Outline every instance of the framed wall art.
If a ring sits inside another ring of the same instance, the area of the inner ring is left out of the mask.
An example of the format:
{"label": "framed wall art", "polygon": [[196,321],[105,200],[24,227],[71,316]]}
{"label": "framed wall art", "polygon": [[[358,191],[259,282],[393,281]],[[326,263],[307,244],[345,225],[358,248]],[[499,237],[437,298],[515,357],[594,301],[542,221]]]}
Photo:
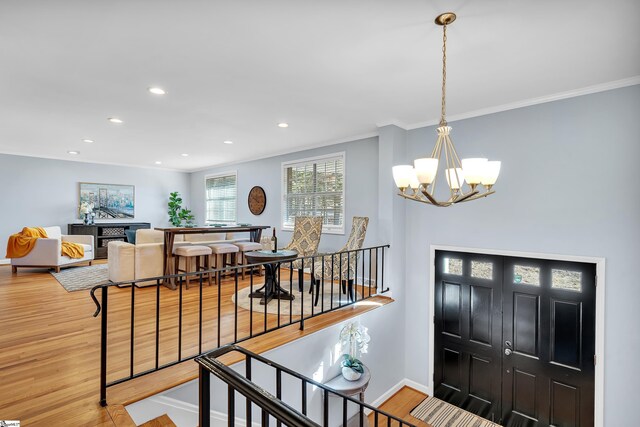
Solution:
{"label": "framed wall art", "polygon": [[[86,203],[93,204],[93,211],[95,214],[95,219],[132,219],[135,215],[135,189],[134,185],[107,184],[95,183],[87,183],[81,182],[79,185],[79,204]],[[79,214],[80,219],[83,216]]]}

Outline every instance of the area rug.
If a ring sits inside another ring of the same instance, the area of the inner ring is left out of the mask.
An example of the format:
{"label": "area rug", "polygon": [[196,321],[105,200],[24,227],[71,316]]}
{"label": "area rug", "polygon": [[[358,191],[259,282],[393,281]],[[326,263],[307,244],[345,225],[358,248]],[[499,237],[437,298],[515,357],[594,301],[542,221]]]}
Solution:
{"label": "area rug", "polygon": [[434,397],[428,397],[409,413],[414,417],[424,421],[434,427],[501,427],[500,425],[492,422],[439,399]]}
{"label": "area rug", "polygon": [[[311,314],[313,305],[312,296],[309,292],[310,281],[305,282],[303,293],[298,292],[298,283],[294,280],[292,291],[295,298],[291,303],[287,300],[280,300],[280,315],[287,315],[290,313],[298,316],[301,312],[301,306],[300,301],[303,300],[303,308],[305,316]],[[325,291],[321,296],[317,305],[313,308],[313,312],[327,311],[349,303],[347,295],[340,292],[340,286],[334,283],[334,291],[332,295],[330,285],[325,284]],[[264,305],[260,305],[260,298],[249,298],[250,288],[246,287],[238,290],[238,306],[246,310],[264,313],[265,309]],[[267,313],[272,314],[278,314],[278,299],[272,299],[267,306]],[[290,288],[290,281],[282,281],[280,286],[288,292]],[[255,284],[252,291],[255,291],[260,288],[263,284]],[[358,293],[356,299],[358,300],[363,297]],[[235,293],[231,299],[235,303]]]}
{"label": "area rug", "polygon": [[60,273],[51,272],[54,278],[69,292],[91,289],[95,286],[108,282],[108,264],[98,264],[98,265],[79,267],[71,267],[64,269],[62,269]]}

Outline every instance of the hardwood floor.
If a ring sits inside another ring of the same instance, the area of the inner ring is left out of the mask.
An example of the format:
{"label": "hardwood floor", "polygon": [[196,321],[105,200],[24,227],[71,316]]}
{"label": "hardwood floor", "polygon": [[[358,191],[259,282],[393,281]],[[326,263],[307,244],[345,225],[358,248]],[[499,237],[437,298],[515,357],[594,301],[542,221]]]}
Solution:
{"label": "hardwood floor", "polygon": [[[21,420],[23,426],[114,426],[110,412],[98,405],[99,395],[100,319],[92,317],[95,307],[87,291],[68,292],[44,269],[22,269],[14,276],[9,266],[0,266],[0,373],[0,419]],[[129,374],[131,313],[129,309],[131,294],[130,289],[111,289],[109,296],[109,323],[108,372],[110,381]],[[107,398],[110,405],[124,405],[154,394],[197,377],[196,363],[188,361],[109,388]],[[297,324],[245,341],[242,345],[258,354],[392,301],[385,297],[373,297],[370,304],[342,309],[305,321],[305,331],[300,331]],[[134,373],[155,366],[155,288],[136,290],[134,321]],[[159,364],[175,361],[179,326],[177,319],[179,293],[161,288]],[[199,305],[199,286],[194,286],[183,292],[182,355],[196,354],[198,348],[198,317],[194,310]],[[217,346],[217,287],[203,287],[203,350]],[[220,341],[223,345],[234,338],[235,313],[230,299],[234,286],[223,286],[220,297],[221,327]],[[254,332],[263,324],[265,315],[238,310],[238,337],[248,336],[253,324]],[[278,325],[278,315],[266,315],[269,327]],[[224,363],[233,363],[238,360],[229,356]],[[280,316],[280,322],[288,321],[289,316]],[[247,286],[248,280],[240,285]]]}
{"label": "hardwood floor", "polygon": [[[411,411],[427,397],[427,395],[407,386],[405,386],[397,392],[380,406],[379,408],[390,414],[409,422],[418,427],[431,427],[430,425],[410,415]],[[386,417],[379,417],[377,426],[384,427],[388,426],[388,421]],[[369,426],[375,426],[373,414],[369,414]]]}

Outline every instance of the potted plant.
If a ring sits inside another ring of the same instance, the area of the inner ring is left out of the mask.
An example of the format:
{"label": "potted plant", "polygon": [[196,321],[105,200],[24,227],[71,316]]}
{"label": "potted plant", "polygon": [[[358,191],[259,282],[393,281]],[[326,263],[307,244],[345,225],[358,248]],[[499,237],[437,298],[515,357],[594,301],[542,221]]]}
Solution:
{"label": "potted plant", "polygon": [[192,221],[196,218],[195,217],[189,209],[181,209],[180,214],[179,212],[179,217],[184,224],[185,227],[190,227],[188,228],[194,227],[194,222]]}
{"label": "potted plant", "polygon": [[179,194],[179,192],[171,192],[169,197],[168,208],[169,221],[173,226],[178,227],[182,226],[184,221],[186,227],[194,227],[193,221],[195,217],[190,210],[182,207],[182,199]]}
{"label": "potted plant", "polygon": [[364,368],[362,363],[358,358],[362,354],[367,353],[368,345],[370,339],[366,328],[357,321],[348,324],[340,331],[340,341],[344,355],[341,363],[343,376],[346,380],[353,381],[357,380],[364,372]]}

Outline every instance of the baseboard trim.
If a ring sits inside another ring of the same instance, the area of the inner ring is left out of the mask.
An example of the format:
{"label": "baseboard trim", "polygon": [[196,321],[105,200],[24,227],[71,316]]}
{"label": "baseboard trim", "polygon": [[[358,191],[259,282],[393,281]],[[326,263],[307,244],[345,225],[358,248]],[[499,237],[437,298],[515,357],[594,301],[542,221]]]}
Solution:
{"label": "baseboard trim", "polygon": [[[405,386],[407,379],[403,379],[370,403],[371,406],[378,407],[382,404],[388,400],[395,394]],[[372,411],[368,411],[367,416],[370,412]]]}
{"label": "baseboard trim", "polygon": [[408,379],[405,379],[406,383],[405,384],[406,386],[414,389],[428,395],[433,395],[433,394],[429,387],[425,385],[419,383]]}
{"label": "baseboard trim", "polygon": [[9,259],[0,259],[0,265],[10,265],[11,260]]}

